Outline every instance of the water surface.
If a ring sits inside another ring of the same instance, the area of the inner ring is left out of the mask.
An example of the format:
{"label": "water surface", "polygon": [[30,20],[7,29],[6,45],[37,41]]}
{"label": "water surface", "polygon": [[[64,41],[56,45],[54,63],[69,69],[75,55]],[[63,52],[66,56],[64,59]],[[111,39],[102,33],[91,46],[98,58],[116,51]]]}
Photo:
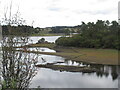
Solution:
{"label": "water surface", "polygon": [[[15,75],[15,79],[20,80],[22,81],[20,82],[18,82],[18,86],[20,83],[24,83],[25,84],[24,87],[27,87],[28,83],[30,88],[36,88],[39,86],[43,88],[117,88],[118,86],[118,79],[119,75],[118,72],[118,68],[117,66],[107,65],[99,65],[91,64],[83,62],[78,61],[68,60],[65,58],[58,56],[51,55],[35,54],[31,53],[15,52],[14,52],[10,47],[8,51],[4,49],[3,54],[0,54],[0,56],[3,60],[2,65],[3,63],[2,68],[5,68],[3,74],[5,75],[3,78],[10,82],[12,81],[8,78],[14,78]],[[54,63],[54,65],[63,65],[73,67],[81,67],[94,68],[98,70],[94,72],[74,72],[67,70],[62,70],[62,71],[58,69],[55,70],[51,68],[35,67],[33,67],[34,64],[38,65],[39,64],[45,65],[47,64],[51,64]],[[46,41],[51,42],[55,42],[56,39],[60,37],[61,36],[40,36],[36,37],[30,37],[30,39],[28,43],[36,43],[39,39],[44,38],[45,38]],[[31,51],[49,52],[56,53],[56,51],[48,48],[44,48],[43,47],[39,48],[27,48]],[[8,43],[7,40],[4,45],[6,46],[7,45],[12,47],[12,43]],[[25,83],[26,81],[27,83],[26,85]],[[14,41],[15,39],[11,40]],[[17,42],[16,45],[18,45]],[[4,58],[2,57],[3,55],[4,57]],[[7,60],[7,65],[6,63]],[[11,67],[14,66],[16,67]],[[17,79],[16,77],[17,74]],[[8,69],[9,67],[9,71]],[[32,75],[31,73],[32,71]],[[19,69],[20,68],[22,69]],[[29,84],[30,83],[32,84]]]}
{"label": "water surface", "polygon": [[56,42],[54,41],[60,37],[62,36],[33,36],[28,38],[30,38],[30,41],[31,39],[33,43],[37,43],[39,39],[44,38],[46,40],[44,41],[52,42]]}
{"label": "water surface", "polygon": [[[39,57],[37,65],[38,64],[43,64],[59,62],[65,62],[63,63],[57,63],[54,65],[59,65],[76,66],[84,66],[96,68],[102,71],[100,72],[89,73],[77,72],[72,72],[64,71],[62,72],[58,70],[54,70],[47,68],[38,68],[38,72],[36,76],[33,78],[30,86],[31,88],[35,88],[39,86],[43,88],[117,88],[118,86],[118,68],[119,67],[115,66],[97,65],[87,64],[83,62],[78,62],[70,60],[65,60],[67,59],[58,56],[48,55],[42,55],[42,53]],[[55,42],[55,41],[59,36],[45,36],[41,37],[31,37],[35,44],[39,39],[40,38],[45,38],[46,41],[51,42]],[[53,52],[48,49],[47,49],[44,51]],[[43,58],[45,61],[45,62],[42,60]]]}
{"label": "water surface", "polygon": [[58,63],[55,65],[59,65],[76,66],[86,66],[95,68],[101,71],[99,72],[88,73],[80,72],[72,72],[66,71],[54,70],[47,68],[38,68],[38,72],[37,74],[32,80],[30,87],[35,88],[39,86],[43,88],[117,88],[118,86],[118,67],[116,66],[97,65],[87,64],[82,62],[78,62],[69,60],[64,60],[66,59],[61,57],[49,55],[41,55],[40,57],[44,58],[46,61],[47,62],[42,62],[42,61],[40,58],[37,64],[43,64],[59,62],[65,62],[63,63]]}

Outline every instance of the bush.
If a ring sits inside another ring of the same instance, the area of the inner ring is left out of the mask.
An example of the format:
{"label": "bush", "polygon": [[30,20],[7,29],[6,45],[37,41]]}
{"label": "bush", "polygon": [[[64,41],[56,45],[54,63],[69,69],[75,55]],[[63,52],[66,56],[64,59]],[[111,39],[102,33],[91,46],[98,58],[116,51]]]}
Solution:
{"label": "bush", "polygon": [[45,41],[44,37],[43,39],[42,37],[39,41],[38,39],[38,43],[44,43]]}

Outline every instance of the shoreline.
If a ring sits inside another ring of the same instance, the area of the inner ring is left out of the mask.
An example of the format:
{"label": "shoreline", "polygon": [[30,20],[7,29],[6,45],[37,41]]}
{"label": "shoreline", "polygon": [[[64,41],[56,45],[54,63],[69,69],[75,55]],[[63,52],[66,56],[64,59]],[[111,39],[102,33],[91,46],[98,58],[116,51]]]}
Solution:
{"label": "shoreline", "polygon": [[99,49],[89,48],[85,48],[69,47],[58,47],[54,44],[32,44],[27,46],[28,48],[33,47],[44,47],[49,48],[57,51],[56,52],[56,53],[40,52],[33,51],[29,51],[29,53],[37,53],[41,54],[54,55],[63,57],[67,59],[75,61],[79,61],[93,64],[97,64],[112,65],[120,65],[118,62],[118,52],[119,52],[118,50],[110,49]]}

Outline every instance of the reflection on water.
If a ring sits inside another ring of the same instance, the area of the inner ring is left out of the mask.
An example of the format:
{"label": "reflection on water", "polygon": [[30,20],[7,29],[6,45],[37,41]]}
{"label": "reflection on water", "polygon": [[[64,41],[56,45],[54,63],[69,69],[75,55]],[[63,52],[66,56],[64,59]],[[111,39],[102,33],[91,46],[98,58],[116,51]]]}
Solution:
{"label": "reflection on water", "polygon": [[[99,65],[91,64],[83,62],[68,60],[67,60],[64,58],[58,56],[48,55],[38,54],[23,52],[14,51],[14,49],[13,47],[26,45],[26,44],[30,43],[31,39],[30,41],[28,37],[14,37],[11,36],[7,37],[3,37],[2,48],[2,81],[1,79],[2,84],[2,88],[29,88],[27,87],[35,88],[39,86],[43,88],[117,88],[118,86],[118,76],[119,78],[118,71],[118,66]],[[40,64],[44,65],[51,64],[51,63],[54,65],[61,65],[68,66],[73,67],[71,66],[78,67],[84,67],[91,68],[97,70],[94,72],[73,72],[69,70],[64,69],[63,71],[59,70],[59,68],[55,70],[52,68],[40,68],[34,66]],[[43,52],[51,52],[55,53],[56,51],[46,48],[27,48],[30,50],[37,50]],[[54,42],[55,38],[52,36],[50,40],[50,37],[46,37],[46,40],[49,42]],[[32,37],[33,42],[37,42],[37,39]],[[57,35],[57,37],[55,36],[57,39],[58,37]],[[22,49],[25,50],[25,48]]]}
{"label": "reflection on water", "polygon": [[[57,51],[47,48],[42,47],[38,47],[32,48],[34,47],[30,48],[26,48],[28,52],[29,51],[33,51],[46,52],[50,52],[55,53]],[[16,50],[23,50],[23,48],[16,48]]]}
{"label": "reflection on water", "polygon": [[78,61],[66,60],[65,59],[65,63],[61,63],[63,64],[59,63],[56,65],[64,65],[77,66],[84,66],[97,69],[99,71],[96,71],[96,75],[99,77],[106,76],[107,78],[110,74],[111,75],[113,80],[116,80],[117,79],[119,74],[118,71],[118,66],[102,65],[98,64],[91,64],[83,62]]}
{"label": "reflection on water", "polygon": [[35,51],[46,52],[51,52],[55,53],[57,51],[47,48],[46,48],[42,47],[44,48],[40,47],[41,48],[37,47],[35,48],[29,48],[27,49],[31,51]]}
{"label": "reflection on water", "polygon": [[[33,36],[28,38],[31,40],[32,40],[33,43],[37,43],[39,39],[44,38],[45,38],[45,41],[51,42],[55,42],[56,39],[62,36]],[[30,41],[29,43],[31,43]]]}
{"label": "reflection on water", "polygon": [[[38,61],[37,65],[38,64],[42,64],[53,63],[57,62],[64,61],[64,58],[58,56],[46,55],[41,55],[37,58],[39,58]],[[42,60],[43,58],[45,61],[45,62]]]}
{"label": "reflection on water", "polygon": [[[51,63],[55,63],[54,65],[58,65],[75,66],[84,66],[92,68],[94,68],[98,71],[94,72],[70,72],[69,70],[65,70],[62,72],[58,69],[59,70],[55,70],[50,68],[49,69],[43,68],[39,68],[37,75],[33,78],[32,83],[30,87],[34,87],[33,88],[40,86],[43,88],[117,88],[118,86],[118,66],[99,65],[85,63],[83,62],[74,61],[70,60],[66,60],[63,58],[57,56],[45,55],[46,56],[42,55],[39,57],[44,57],[46,61],[45,63],[43,62],[39,62],[41,61],[40,58],[37,64],[44,64]],[[61,63],[57,63],[58,62],[63,62]]]}
{"label": "reflection on water", "polygon": [[66,72],[54,71],[50,69],[39,68],[37,75],[33,78],[32,83],[30,87],[32,88],[34,87],[41,86],[43,88],[117,88],[118,86],[118,80],[113,81],[113,79],[112,81],[110,74],[108,77],[102,76],[104,77],[97,77],[95,73],[87,74],[83,74],[78,72],[76,73]]}

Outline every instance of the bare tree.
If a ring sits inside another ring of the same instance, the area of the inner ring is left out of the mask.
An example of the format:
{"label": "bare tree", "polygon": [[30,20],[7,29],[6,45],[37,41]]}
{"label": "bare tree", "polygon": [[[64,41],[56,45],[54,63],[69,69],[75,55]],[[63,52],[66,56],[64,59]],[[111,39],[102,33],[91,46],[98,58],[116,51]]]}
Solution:
{"label": "bare tree", "polygon": [[[25,53],[21,52],[17,52],[13,49],[15,49],[14,46],[17,45],[20,40],[20,39],[17,40],[13,42],[13,38],[10,38],[6,37],[2,42],[2,54],[3,52],[2,68],[3,83],[2,85],[3,89],[8,88],[18,88],[23,89],[28,87],[31,80],[34,76],[36,74],[37,68],[36,69],[35,65],[37,62],[38,56],[37,54],[31,55],[30,53],[24,52]],[[20,43],[18,44],[22,44],[24,43]],[[22,38],[21,41],[23,41]]]}
{"label": "bare tree", "polygon": [[[32,78],[33,78],[36,73],[37,69],[36,70],[35,64],[37,63],[38,55],[36,54],[32,55],[29,53],[26,52],[22,53],[24,52],[19,52],[15,51],[16,48],[14,47],[22,46],[26,46],[24,45],[28,44],[29,38],[25,36],[21,37],[12,36],[10,35],[6,35],[8,36],[3,36],[2,43],[1,41],[2,53],[2,69],[1,67],[2,71],[2,89],[14,88],[18,88],[23,89],[28,87]],[[24,18],[20,18],[19,8],[18,11],[16,13],[12,15],[12,1],[9,8],[7,7],[4,14],[4,18],[2,19],[1,24],[7,25],[8,31],[9,29],[9,34],[10,34],[12,29],[11,26],[16,26],[21,25],[26,21],[22,19]]]}
{"label": "bare tree", "polygon": [[20,17],[19,7],[18,5],[18,9],[13,15],[12,12],[12,0],[9,7],[5,7],[4,12],[4,17],[2,19],[1,23],[6,25],[10,25],[13,26],[14,25],[15,26],[22,25],[26,22],[25,21],[24,19]]}

